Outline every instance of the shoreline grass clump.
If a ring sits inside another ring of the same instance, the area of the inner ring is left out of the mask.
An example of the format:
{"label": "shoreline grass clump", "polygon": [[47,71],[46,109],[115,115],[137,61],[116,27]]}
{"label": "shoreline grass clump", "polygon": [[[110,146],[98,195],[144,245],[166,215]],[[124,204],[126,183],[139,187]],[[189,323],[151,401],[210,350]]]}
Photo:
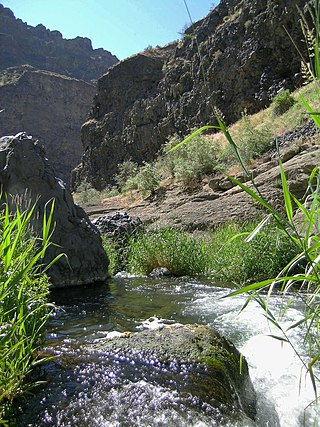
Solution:
{"label": "shoreline grass clump", "polygon": [[31,390],[36,384],[30,384],[26,379],[36,365],[41,362],[37,354],[44,337],[44,327],[50,315],[52,309],[47,300],[49,289],[49,281],[41,264],[47,249],[50,245],[52,218],[54,204],[53,201],[48,215],[44,214],[42,234],[41,238],[34,237],[31,225],[35,207],[21,212],[17,205],[13,214],[9,210],[8,203],[4,204],[0,214],[0,353],[0,424],[9,426],[14,425],[14,413],[12,407],[14,401]]}
{"label": "shoreline grass clump", "polygon": [[239,224],[235,223],[227,224],[214,231],[197,237],[184,231],[170,228],[165,228],[140,234],[129,242],[127,266],[130,272],[136,274],[149,275],[155,268],[167,268],[174,276],[190,275],[188,276],[205,275],[210,276],[214,282],[235,283],[239,285],[252,282],[258,278],[262,280],[274,275],[288,263],[291,258],[297,254],[297,247],[289,238],[276,230],[270,225],[255,239],[248,241],[248,237],[255,228],[257,224],[253,222],[248,224]]}
{"label": "shoreline grass clump", "polygon": [[257,226],[257,222],[251,222],[242,224],[236,223],[226,224],[213,232],[208,249],[210,253],[209,258],[211,261],[211,276],[214,280],[241,285],[255,281],[266,279],[271,276],[276,275],[278,271],[285,267],[292,258],[298,253],[298,246],[285,235],[277,230],[272,223],[267,225],[259,234],[255,239],[250,239],[250,236]]}
{"label": "shoreline grass clump", "polygon": [[129,250],[128,263],[130,271],[136,274],[148,275],[155,269],[160,267],[167,268],[172,274],[177,276],[188,275],[204,274],[207,270],[208,263],[205,257],[205,243],[201,240],[194,239],[184,231],[168,228],[162,229],[141,234],[136,238],[131,240]]}

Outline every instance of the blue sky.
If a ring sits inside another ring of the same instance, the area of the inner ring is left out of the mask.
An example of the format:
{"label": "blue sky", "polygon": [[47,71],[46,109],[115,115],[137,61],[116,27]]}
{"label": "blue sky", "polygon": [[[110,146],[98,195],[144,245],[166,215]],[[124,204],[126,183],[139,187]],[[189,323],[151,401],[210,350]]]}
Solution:
{"label": "blue sky", "polygon": [[[41,23],[51,30],[59,30],[65,38],[73,38],[77,36],[84,36],[91,39],[94,48],[103,48],[110,51],[120,59],[127,57],[142,50],[149,45],[163,45],[179,38],[179,33],[184,26],[190,22],[183,0],[0,0],[0,3],[12,10],[16,17],[34,26]],[[201,19],[207,14],[212,6],[219,2],[215,0],[187,0],[188,7],[194,21]]]}

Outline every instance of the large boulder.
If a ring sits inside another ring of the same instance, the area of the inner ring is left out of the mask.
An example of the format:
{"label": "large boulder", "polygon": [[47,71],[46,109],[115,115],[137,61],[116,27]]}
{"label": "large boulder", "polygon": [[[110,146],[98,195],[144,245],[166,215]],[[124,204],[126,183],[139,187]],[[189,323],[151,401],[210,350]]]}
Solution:
{"label": "large boulder", "polygon": [[118,212],[108,215],[104,215],[100,216],[92,221],[92,222],[100,231],[108,237],[118,241],[125,240],[136,234],[136,232],[143,228],[143,223],[139,217],[131,217],[125,212]]}
{"label": "large boulder", "polygon": [[53,286],[58,287],[87,284],[103,280],[107,277],[108,259],[103,249],[99,232],[91,223],[84,211],[78,206],[74,204],[71,194],[62,181],[56,177],[54,171],[45,155],[43,147],[34,139],[23,132],[14,136],[8,136],[0,138],[0,184],[3,195],[12,195],[15,199],[22,200],[28,199],[32,203],[36,203],[36,214],[34,218],[34,227],[39,233],[41,228],[41,221],[47,202],[54,198],[55,202],[54,219],[56,225],[52,239],[57,246],[51,246],[47,254],[47,263],[58,253],[64,252],[68,257],[63,257],[49,269],[49,275]]}
{"label": "large boulder", "polygon": [[[232,343],[222,336],[215,330],[202,325],[190,325],[174,324],[172,325],[163,325],[157,329],[151,329],[136,333],[126,333],[96,346],[107,358],[111,358],[128,367],[125,371],[130,372],[130,366],[139,367],[134,369],[135,378],[152,378],[152,381],[163,387],[175,388],[181,396],[192,396],[199,405],[199,401],[217,409],[215,422],[220,422],[223,415],[234,421],[248,417],[254,420],[256,413],[256,395],[249,376],[247,363]],[[194,402],[191,397],[190,402]]]}
{"label": "large boulder", "polygon": [[[17,421],[18,427],[47,425],[56,426],[142,426],[148,427],[179,426],[183,427],[210,426],[240,426],[253,427],[257,425],[254,421],[256,410],[256,396],[249,377],[247,363],[243,357],[241,366],[241,356],[232,343],[208,327],[197,325],[166,325],[158,323],[159,329],[151,329],[133,333],[126,332],[119,337],[84,345],[79,348],[79,344],[69,342],[70,347],[53,346],[53,354],[60,354],[51,363],[44,365],[34,378],[35,382],[40,380],[45,384],[42,390],[35,390],[35,394],[24,404],[21,415]],[[113,331],[109,334],[113,336],[121,334]],[[92,337],[97,338],[99,334],[94,333]]]}

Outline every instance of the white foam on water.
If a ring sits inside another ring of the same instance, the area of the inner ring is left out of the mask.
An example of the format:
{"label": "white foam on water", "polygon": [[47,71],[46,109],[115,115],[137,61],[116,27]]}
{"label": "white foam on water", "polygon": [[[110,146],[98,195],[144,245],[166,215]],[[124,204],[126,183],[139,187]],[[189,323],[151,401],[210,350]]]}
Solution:
{"label": "white foam on water", "polygon": [[[253,301],[241,312],[246,297],[238,297],[222,299],[203,294],[198,296],[186,310],[193,313],[199,312],[203,319],[230,339],[246,358],[249,365],[251,379],[257,393],[258,407],[257,426],[262,427],[319,427],[320,411],[320,405],[314,404],[307,406],[316,399],[310,378],[305,369],[295,350],[304,357],[307,363],[305,347],[303,340],[303,331],[299,328],[292,329],[289,334],[291,344],[275,339],[269,335],[281,336],[281,332],[267,320],[260,306]],[[279,322],[284,330],[302,318],[302,314],[299,309],[289,308],[283,317]],[[276,297],[270,303],[270,308],[276,313],[281,305],[281,299]]]}

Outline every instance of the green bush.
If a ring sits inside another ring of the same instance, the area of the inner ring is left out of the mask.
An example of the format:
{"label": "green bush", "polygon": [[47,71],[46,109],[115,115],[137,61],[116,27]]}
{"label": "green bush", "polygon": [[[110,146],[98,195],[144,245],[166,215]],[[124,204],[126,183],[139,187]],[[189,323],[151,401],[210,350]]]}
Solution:
{"label": "green bush", "polygon": [[258,237],[249,242],[246,241],[246,237],[255,227],[254,223],[243,225],[233,223],[224,226],[213,232],[210,239],[196,238],[183,231],[179,231],[169,228],[163,229],[145,234],[141,234],[130,242],[128,264],[132,273],[141,274],[148,274],[154,269],[160,267],[166,267],[175,275],[186,275],[209,274],[215,280],[240,284],[256,280],[261,280],[275,274],[286,265],[297,252],[297,248],[289,238],[279,232],[272,226],[267,227],[260,233]]}
{"label": "green bush", "polygon": [[110,276],[111,276],[122,270],[121,265],[122,261],[121,256],[117,242],[110,238],[107,238],[105,234],[101,234],[103,248],[107,254],[109,261],[108,272]]}
{"label": "green bush", "polygon": [[135,176],[132,177],[127,180],[122,189],[124,191],[128,191],[133,189],[137,189],[143,197],[145,197],[151,194],[159,187],[160,183],[160,176],[154,164],[145,163],[144,165],[139,168]]}
{"label": "green bush", "polygon": [[279,116],[283,114],[289,110],[294,104],[295,100],[288,90],[283,90],[277,95],[273,98],[271,106],[272,112],[274,116]]}
{"label": "green bush", "polygon": [[251,162],[252,160],[257,158],[271,147],[271,143],[273,139],[273,135],[269,126],[265,124],[258,127],[253,127],[251,121],[250,117],[246,114],[244,114],[241,123],[241,128],[239,134],[239,148],[244,161],[247,162]]}
{"label": "green bush", "polygon": [[115,196],[119,194],[118,188],[114,187],[106,187],[103,191],[99,191],[92,187],[91,183],[86,182],[82,182],[79,186],[74,196],[75,201],[80,204],[85,203],[94,203],[102,200],[106,198]]}
{"label": "green bush", "polygon": [[212,240],[208,248],[211,254],[209,258],[211,262],[212,277],[217,280],[241,284],[254,281],[263,280],[275,275],[297,254],[298,248],[292,241],[275,227],[271,225],[267,226],[251,241],[246,241],[248,234],[254,230],[256,224],[254,223],[240,225],[240,224],[233,223],[224,226],[214,232],[212,236]]}
{"label": "green bush", "polygon": [[[251,118],[245,113],[244,113],[241,120],[238,136],[238,142],[237,146],[241,155],[242,160],[246,163],[250,164],[253,160],[257,158],[267,151],[271,146],[273,135],[269,125],[265,124],[257,126],[253,126]],[[233,146],[229,144],[227,144],[217,149],[217,156],[221,166],[230,167],[238,163],[238,159],[235,153]]]}
{"label": "green bush", "polygon": [[94,189],[90,183],[86,182],[82,182],[77,189],[77,190],[75,194],[75,200],[79,203],[85,203],[92,202],[96,201],[100,199],[100,194],[98,190]]}
{"label": "green bush", "polygon": [[136,175],[138,171],[138,164],[130,160],[127,160],[118,165],[118,174],[115,175],[115,181],[119,189],[122,189],[125,185],[128,180],[134,178]]}
{"label": "green bush", "polygon": [[[178,185],[184,189],[192,188],[207,174],[212,173],[217,165],[214,146],[210,140],[201,136],[196,136],[190,143],[180,147],[180,148],[169,153],[162,159],[162,163],[160,165],[163,174],[175,178]],[[165,145],[163,151],[165,153],[171,148],[179,143],[179,138],[176,136],[170,139]]]}

